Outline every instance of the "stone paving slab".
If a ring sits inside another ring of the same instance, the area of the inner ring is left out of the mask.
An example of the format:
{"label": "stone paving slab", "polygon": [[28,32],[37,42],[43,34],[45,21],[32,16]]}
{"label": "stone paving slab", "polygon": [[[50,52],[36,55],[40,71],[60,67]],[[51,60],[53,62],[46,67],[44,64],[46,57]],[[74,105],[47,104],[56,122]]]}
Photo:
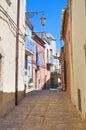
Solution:
{"label": "stone paving slab", "polygon": [[69,98],[67,93],[65,92],[60,92],[57,90],[36,90],[28,93],[24,99],[17,105],[19,106],[15,106],[15,108],[4,117],[2,118],[0,118],[0,130],[86,130],[86,121],[82,121],[79,114],[77,112],[76,107],[75,109]]}

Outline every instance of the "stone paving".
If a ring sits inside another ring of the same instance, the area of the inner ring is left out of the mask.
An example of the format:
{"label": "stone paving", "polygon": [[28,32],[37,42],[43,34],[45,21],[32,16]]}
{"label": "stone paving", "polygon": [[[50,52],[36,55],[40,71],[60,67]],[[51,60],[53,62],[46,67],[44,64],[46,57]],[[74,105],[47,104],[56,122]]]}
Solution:
{"label": "stone paving", "polygon": [[2,118],[0,118],[0,130],[86,130],[86,122],[81,120],[81,119],[73,105],[70,100],[66,92],[60,92],[57,90],[36,90],[27,94],[25,98],[17,105],[19,106],[15,106],[15,108],[4,117]]}

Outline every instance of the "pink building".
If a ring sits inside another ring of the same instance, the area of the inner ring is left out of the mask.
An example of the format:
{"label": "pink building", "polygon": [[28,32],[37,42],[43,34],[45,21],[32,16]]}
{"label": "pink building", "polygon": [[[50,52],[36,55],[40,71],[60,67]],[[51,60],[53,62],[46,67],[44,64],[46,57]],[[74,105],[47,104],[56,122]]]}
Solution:
{"label": "pink building", "polygon": [[45,56],[44,55],[45,49],[44,45],[45,43],[41,38],[40,39],[34,31],[33,33],[34,47],[33,64],[32,62],[33,66],[33,80],[35,89],[40,89],[44,87],[45,83],[45,75],[46,77],[45,72]]}
{"label": "pink building", "polygon": [[[52,55],[52,50],[50,44],[51,44],[51,40],[50,42],[49,39],[46,34],[47,33],[41,32],[36,32],[36,34],[39,38],[40,39],[41,39],[43,43],[44,40],[44,48],[45,46],[44,55],[44,59],[43,59],[45,63],[44,66],[45,67],[44,74],[45,77],[44,78],[45,83],[44,84],[44,89],[49,89],[50,87],[50,73],[52,62],[52,57],[51,59]],[[43,44],[42,43],[42,45],[43,45]]]}

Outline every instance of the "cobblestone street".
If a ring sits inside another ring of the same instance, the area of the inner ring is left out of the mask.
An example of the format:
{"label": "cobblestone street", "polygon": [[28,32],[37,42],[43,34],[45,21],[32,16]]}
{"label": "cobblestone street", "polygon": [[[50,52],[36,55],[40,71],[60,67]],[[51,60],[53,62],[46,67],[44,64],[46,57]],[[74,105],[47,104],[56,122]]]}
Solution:
{"label": "cobblestone street", "polygon": [[19,106],[14,107],[14,109],[10,112],[3,118],[0,118],[0,130],[86,130],[86,125],[85,121],[82,121],[76,110],[72,104],[66,92],[60,92],[56,90],[40,90],[38,91],[33,91],[27,94],[25,98],[17,105]]}

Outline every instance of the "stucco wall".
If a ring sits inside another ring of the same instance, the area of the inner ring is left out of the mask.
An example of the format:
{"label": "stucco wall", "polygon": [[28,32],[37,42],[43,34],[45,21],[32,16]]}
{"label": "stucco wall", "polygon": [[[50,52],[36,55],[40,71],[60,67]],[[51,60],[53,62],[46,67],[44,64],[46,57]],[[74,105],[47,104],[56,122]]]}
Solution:
{"label": "stucco wall", "polygon": [[69,15],[67,11],[66,18],[66,26],[65,39],[65,54],[66,58],[65,56],[66,60],[66,89],[70,95],[71,88],[70,83],[70,77],[71,75],[70,71],[71,73],[70,66],[70,53],[71,55],[70,50],[70,26]]}
{"label": "stucco wall", "polygon": [[[1,64],[1,68],[0,91],[0,100],[1,104],[0,107],[1,111],[0,115],[3,115],[9,111],[15,104],[15,67],[16,63],[15,65],[16,47],[16,31],[17,13],[17,0],[12,0],[12,2],[10,6],[7,4],[6,0],[0,0],[0,8],[2,11],[2,12],[0,11],[0,17],[1,15],[0,22],[0,53],[2,56]],[[18,82],[18,91],[24,91],[24,57],[25,49],[24,40],[23,40],[20,35],[19,40],[19,61]],[[20,27],[20,28],[24,35],[24,26],[23,28],[24,23],[25,23],[23,18],[25,18],[24,15],[25,13],[24,8],[25,10],[24,4],[25,6],[25,1],[23,5],[22,3],[23,8],[22,10],[22,6],[20,9],[21,11],[20,16],[21,14]],[[19,93],[20,96],[23,93]],[[24,1],[20,1],[21,3]]]}
{"label": "stucco wall", "polygon": [[[34,84],[36,89],[41,89],[43,87],[45,79],[45,70],[44,66],[45,64],[44,51],[44,47],[40,45],[42,44],[38,44],[39,40],[38,42],[34,40],[34,48],[33,61],[33,76]],[[39,47],[40,53],[40,57],[42,62],[42,66],[40,66],[38,72],[37,70],[37,77],[36,75],[36,73],[35,73],[37,69],[36,60],[37,56],[36,58],[36,45],[40,46]],[[37,78],[37,86],[36,86],[35,82],[36,84],[36,79]]]}
{"label": "stucco wall", "polygon": [[[86,44],[85,42],[86,38],[86,17],[85,12],[86,14],[85,10],[86,12],[85,7],[86,9],[85,5],[86,7],[85,2],[85,0],[81,1],[82,0],[72,0],[72,42],[73,56],[72,54],[73,60],[73,72],[72,76],[73,82],[74,83],[72,87],[72,99],[77,108],[81,114],[84,119],[86,116],[86,77],[85,79],[86,75],[86,66],[85,55],[84,44]],[[81,97],[81,112],[79,109],[78,99],[79,101],[78,96],[78,89],[80,89]]]}

